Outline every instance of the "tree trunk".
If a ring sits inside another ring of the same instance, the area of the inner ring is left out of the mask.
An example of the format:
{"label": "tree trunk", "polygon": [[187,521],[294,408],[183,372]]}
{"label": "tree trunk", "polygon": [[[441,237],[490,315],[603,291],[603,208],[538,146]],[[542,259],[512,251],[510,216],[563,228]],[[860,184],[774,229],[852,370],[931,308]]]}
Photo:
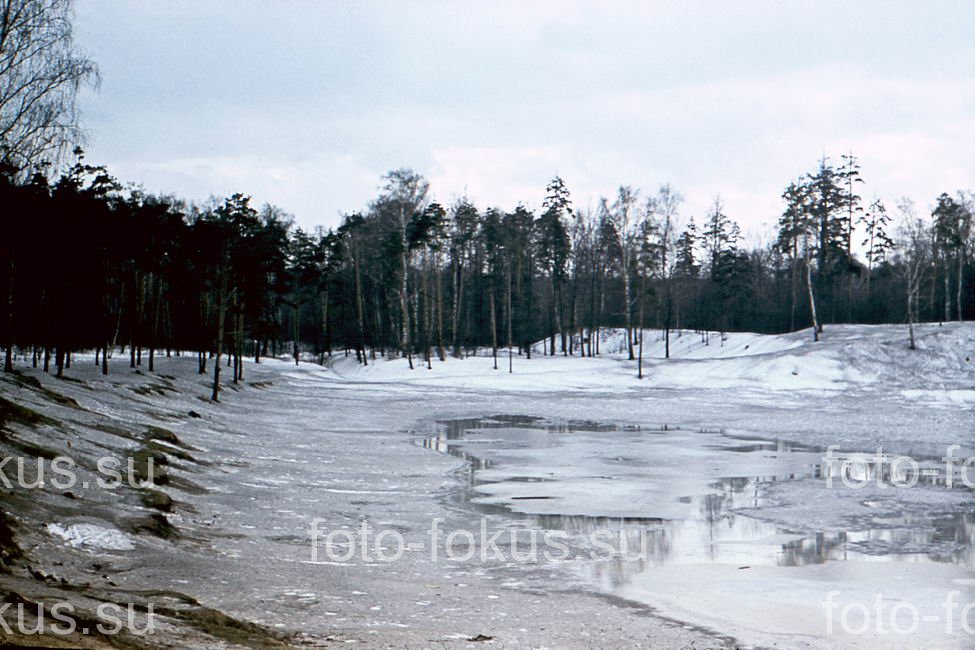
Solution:
{"label": "tree trunk", "polygon": [[526,341],[526,358],[531,359],[533,341],[532,340],[534,332],[532,326],[533,298],[533,274],[534,265],[531,257],[529,254],[528,263],[528,271],[526,284],[527,302],[524,322],[526,326],[526,330],[524,333]]}
{"label": "tree trunk", "polygon": [[512,280],[510,260],[507,267],[506,315],[507,322],[506,343],[509,353],[509,374],[513,373],[513,353],[512,349],[513,343],[513,325],[512,302]]}
{"label": "tree trunk", "polygon": [[819,341],[819,335],[821,331],[818,319],[813,284],[812,268],[807,258],[806,267],[806,275],[808,294],[810,305],[813,329],[814,331],[814,341]]}
{"label": "tree trunk", "polygon": [[413,370],[410,315],[408,291],[408,263],[409,255],[406,231],[407,217],[401,213],[400,235],[402,250],[400,258],[400,288],[399,293],[401,313],[402,317],[400,342],[402,353],[407,356],[409,368]]}
{"label": "tree trunk", "polygon": [[14,344],[14,278],[15,264],[11,248],[11,259],[8,271],[8,279],[9,285],[6,298],[6,335],[5,348],[4,371],[8,373],[13,372],[13,356],[12,352]]}
{"label": "tree trunk", "polygon": [[917,288],[914,279],[909,276],[907,283],[907,313],[909,329],[909,350],[917,350],[916,344],[914,324],[915,320],[916,298]]}
{"label": "tree trunk", "polygon": [[161,282],[157,275],[149,277],[153,287],[153,294],[152,321],[150,337],[149,359],[148,370],[154,372],[154,359],[158,336],[161,293]]}
{"label": "tree trunk", "polygon": [[949,323],[952,319],[951,312],[950,279],[951,273],[948,258],[946,253],[945,258],[944,281],[945,304],[944,302],[944,321]]}
{"label": "tree trunk", "polygon": [[244,305],[240,304],[237,311],[236,322],[235,346],[236,376],[237,381],[244,381]]}
{"label": "tree trunk", "polygon": [[353,242],[353,266],[355,291],[356,313],[358,328],[358,345],[357,356],[361,356],[360,362],[365,366],[368,366],[368,362],[365,349],[365,330],[364,301],[362,293],[361,278],[357,243]]}
{"label": "tree trunk", "polygon": [[299,341],[300,333],[300,303],[296,302],[294,307],[293,324],[293,346],[292,351],[295,364],[297,366],[299,365],[300,353]]}
{"label": "tree trunk", "polygon": [[452,321],[453,343],[453,353],[456,358],[460,358],[461,354],[460,349],[460,342],[461,338],[460,325],[461,321],[460,314],[462,304],[464,284],[463,279],[462,259],[460,257],[455,261],[453,306]]}
{"label": "tree trunk", "polygon": [[225,324],[225,296],[227,289],[226,271],[221,269],[220,274],[221,276],[216,306],[217,310],[217,336],[215,344],[215,355],[214,370],[211,400],[215,402],[219,402],[220,379],[221,365],[220,361],[223,347],[224,332]]}
{"label": "tree trunk", "polygon": [[634,360],[634,354],[632,336],[631,309],[631,294],[628,270],[624,268],[623,277],[624,301],[624,310],[625,322],[626,338],[628,354],[628,360]]}
{"label": "tree trunk", "polygon": [[497,337],[497,320],[495,300],[495,294],[493,278],[489,285],[489,308],[491,331],[492,350],[494,370],[498,370],[497,359],[498,344]]}
{"label": "tree trunk", "polygon": [[672,301],[671,282],[670,278],[667,278],[665,288],[665,299],[666,303],[665,316],[665,359],[670,359],[670,340],[672,312]]}
{"label": "tree trunk", "polygon": [[963,322],[963,289],[964,253],[964,247],[960,247],[958,253],[956,299],[957,317],[958,322]]}
{"label": "tree trunk", "polygon": [[588,337],[588,355],[591,359],[594,355],[594,341],[597,325],[597,316],[596,309],[597,301],[596,297],[597,293],[598,259],[593,251],[593,262],[591,266],[590,291],[590,317]]}
{"label": "tree trunk", "polygon": [[328,311],[329,313],[329,291],[327,286],[323,293],[322,302],[322,323],[324,338],[324,345],[326,356],[330,359],[332,352],[331,330],[329,326]]}
{"label": "tree trunk", "polygon": [[[440,362],[445,361],[445,351],[443,337],[443,286],[439,261],[434,265],[436,292],[436,317],[437,345],[438,355]],[[437,258],[439,260],[439,252]]]}
{"label": "tree trunk", "polygon": [[643,279],[641,276],[639,301],[638,320],[639,333],[638,340],[638,379],[643,379],[643,349],[644,327],[644,292]]}
{"label": "tree trunk", "polygon": [[798,268],[799,266],[798,259],[794,257],[793,259],[791,273],[791,293],[790,316],[790,331],[796,331],[796,317],[798,298],[798,287],[799,283],[798,276]]}

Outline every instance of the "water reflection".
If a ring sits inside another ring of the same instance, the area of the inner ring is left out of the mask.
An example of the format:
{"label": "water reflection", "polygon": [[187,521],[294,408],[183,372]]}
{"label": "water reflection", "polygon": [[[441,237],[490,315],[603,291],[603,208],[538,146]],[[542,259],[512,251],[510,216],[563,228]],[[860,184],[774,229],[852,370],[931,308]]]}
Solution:
{"label": "water reflection", "polygon": [[[584,421],[554,421],[524,416],[495,416],[488,418],[445,421],[435,436],[422,440],[422,446],[468,460],[471,489],[463,497],[483,511],[501,511],[526,518],[531,526],[564,532],[577,554],[590,553],[596,539],[604,552],[587,565],[592,577],[609,589],[622,583],[631,574],[659,565],[704,562],[741,565],[742,569],[757,565],[795,567],[839,560],[941,562],[975,566],[975,517],[968,511],[900,516],[896,522],[872,526],[868,520],[856,530],[815,532],[793,531],[739,512],[766,507],[762,487],[775,481],[818,480],[856,481],[897,480],[935,487],[945,484],[929,469],[938,459],[926,459],[913,468],[887,455],[824,455],[824,450],[781,441],[734,439],[717,430],[682,431],[673,425],[639,428]],[[613,490],[617,485],[651,484],[666,498],[686,506],[681,517],[601,517],[560,514],[518,514],[510,509],[516,504],[556,502],[556,498],[542,493],[507,497],[502,503],[484,501],[474,489],[513,483],[554,483],[567,481],[554,471],[552,477],[533,476],[532,457],[518,454],[562,446],[571,442],[587,453],[579,463],[608,474],[584,478],[607,480],[599,489]],[[612,441],[659,447],[659,456],[665,457],[671,444],[691,449],[693,461],[680,466],[646,466],[647,448],[631,457],[617,454],[627,446],[618,444],[604,453],[597,441],[588,447],[575,434],[616,433]],[[737,469],[755,470],[755,475],[712,476],[698,467],[735,474]],[[692,490],[694,483],[682,480],[692,466],[704,488]],[[501,467],[508,473],[500,480],[484,470]]]}

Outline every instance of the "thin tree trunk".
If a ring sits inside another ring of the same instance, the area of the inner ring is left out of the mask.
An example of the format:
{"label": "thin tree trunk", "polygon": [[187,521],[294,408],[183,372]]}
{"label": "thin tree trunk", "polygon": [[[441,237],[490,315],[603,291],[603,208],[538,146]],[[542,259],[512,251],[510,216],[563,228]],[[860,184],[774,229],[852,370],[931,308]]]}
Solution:
{"label": "thin tree trunk", "polygon": [[358,345],[357,356],[361,356],[360,362],[365,366],[368,366],[368,360],[366,356],[365,345],[365,330],[364,301],[362,293],[361,278],[357,242],[353,242],[353,264],[355,291],[356,313],[358,328]]}
{"label": "thin tree trunk", "polygon": [[460,313],[463,301],[463,292],[464,288],[463,275],[462,258],[460,257],[455,261],[454,286],[452,323],[453,339],[453,353],[456,358],[460,358],[461,354],[460,349],[461,334],[460,329],[461,320]]}
{"label": "thin tree trunk", "polygon": [[292,350],[296,367],[299,365],[300,351],[299,345],[300,329],[300,303],[296,302],[294,307],[293,326],[293,348]]}
{"label": "thin tree trunk", "polygon": [[215,402],[219,402],[220,381],[221,363],[220,363],[223,346],[225,319],[225,296],[227,289],[227,284],[226,271],[221,269],[220,273],[221,277],[217,299],[217,336],[215,344],[215,355],[214,370],[211,400]]}
{"label": "thin tree trunk", "polygon": [[[441,361],[445,361],[445,351],[443,337],[443,288],[442,275],[439,262],[435,262],[436,303],[436,320],[438,356]],[[436,258],[439,259],[439,252]]]}
{"label": "thin tree trunk", "polygon": [[399,296],[402,319],[400,340],[402,352],[407,356],[409,368],[413,370],[410,315],[408,289],[408,243],[406,233],[406,217],[401,214],[401,230],[400,234],[402,250],[400,264],[401,275]]}
{"label": "thin tree trunk", "polygon": [[964,247],[960,247],[958,253],[956,299],[957,317],[958,322],[963,322],[963,288],[964,254]]}
{"label": "thin tree trunk", "polygon": [[326,356],[330,359],[332,352],[331,330],[329,326],[329,291],[327,286],[323,293],[322,302],[322,324],[324,336],[324,344]]}
{"label": "thin tree trunk", "polygon": [[8,271],[8,277],[9,285],[6,298],[7,305],[6,314],[7,327],[6,332],[4,368],[4,372],[8,373],[13,372],[14,321],[14,278],[15,264],[12,249],[11,250],[11,259]]}
{"label": "thin tree trunk", "polygon": [[808,294],[810,305],[813,329],[814,331],[814,341],[819,341],[819,335],[821,331],[818,319],[813,284],[812,268],[807,258],[806,267],[806,274]]}
{"label": "thin tree trunk", "polygon": [[513,372],[513,325],[512,302],[512,278],[510,260],[507,266],[506,318],[507,322],[506,342],[509,353],[509,374]]}
{"label": "thin tree trunk", "polygon": [[[914,325],[915,319],[915,313],[917,302],[916,298],[917,290],[916,281],[909,274],[907,284],[907,311],[909,330],[909,350],[917,350]],[[910,273],[910,269],[907,271]]]}
{"label": "thin tree trunk", "polygon": [[493,278],[489,285],[489,307],[491,331],[492,350],[494,370],[498,370],[497,359],[498,344],[497,337],[497,320],[495,300],[495,294]]}
{"label": "thin tree trunk", "polygon": [[631,295],[629,278],[627,269],[624,269],[623,275],[624,301],[624,309],[627,349],[628,351],[628,360],[634,360],[634,354],[632,336],[631,309]]}
{"label": "thin tree trunk", "polygon": [[244,305],[240,304],[237,311],[236,324],[235,346],[236,350],[235,356],[236,360],[236,377],[238,381],[244,381]]}
{"label": "thin tree trunk", "polygon": [[946,253],[945,258],[944,283],[945,302],[944,305],[944,321],[949,323],[952,319],[951,314],[950,277],[951,273],[948,258]]}
{"label": "thin tree trunk", "polygon": [[148,371],[154,372],[154,359],[157,341],[159,325],[161,292],[161,284],[160,279],[156,276],[152,276],[150,280],[153,287],[153,298],[151,336],[150,341]]}

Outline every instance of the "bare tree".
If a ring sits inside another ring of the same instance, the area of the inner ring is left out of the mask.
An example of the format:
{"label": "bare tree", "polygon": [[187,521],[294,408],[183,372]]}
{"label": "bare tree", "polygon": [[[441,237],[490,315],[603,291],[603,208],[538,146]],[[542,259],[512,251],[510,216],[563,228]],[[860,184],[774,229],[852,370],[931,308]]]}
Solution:
{"label": "bare tree", "polygon": [[414,215],[424,207],[430,184],[420,175],[412,170],[403,168],[391,171],[383,177],[385,184],[377,206],[381,210],[386,209],[392,217],[398,238],[398,245],[400,257],[399,282],[399,297],[401,317],[400,328],[400,345],[402,354],[407,357],[410,369],[413,369],[410,311],[409,307],[410,301],[408,292],[411,249],[409,238],[409,227]]}
{"label": "bare tree", "polygon": [[38,164],[43,157],[58,158],[65,153],[68,147],[82,139],[77,104],[77,93],[84,85],[98,83],[97,68],[74,44],[72,24],[72,0],[0,0],[0,161],[22,169]]}
{"label": "bare tree", "polygon": [[918,298],[925,272],[930,264],[931,243],[929,239],[930,228],[917,216],[913,201],[903,197],[897,204],[900,215],[895,261],[900,262],[899,267],[905,280],[907,317],[909,333],[909,348],[916,351],[915,325],[918,312]]}
{"label": "bare tree", "polygon": [[604,217],[610,226],[619,257],[621,278],[623,286],[624,302],[623,307],[629,361],[634,359],[632,332],[632,269],[637,242],[642,230],[642,224],[647,215],[638,209],[638,199],[639,191],[627,186],[620,186],[616,199],[610,207],[606,199],[602,200],[601,207]]}
{"label": "bare tree", "polygon": [[653,204],[659,242],[660,272],[664,287],[664,314],[665,344],[665,358],[670,359],[670,338],[673,311],[672,282],[675,270],[676,257],[674,253],[677,245],[677,235],[680,206],[684,198],[668,184],[664,184],[660,188]]}

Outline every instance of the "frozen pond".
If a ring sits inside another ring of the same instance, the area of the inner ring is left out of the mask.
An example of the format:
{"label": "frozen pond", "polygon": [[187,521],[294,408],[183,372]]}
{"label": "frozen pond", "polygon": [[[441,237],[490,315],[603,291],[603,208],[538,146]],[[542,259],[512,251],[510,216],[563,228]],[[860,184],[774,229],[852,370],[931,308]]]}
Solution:
{"label": "frozen pond", "polygon": [[975,637],[963,629],[962,620],[975,629],[975,614],[963,607],[975,601],[975,528],[970,491],[937,457],[915,458],[913,466],[893,456],[820,449],[708,428],[683,428],[673,425],[624,425],[511,416],[445,421],[436,435],[419,441],[422,446],[464,458],[470,462],[468,487],[456,498],[483,513],[506,512],[528,527],[557,532],[571,550],[557,557],[578,576],[603,591],[652,605],[667,615],[733,633],[748,642],[773,641],[769,635],[796,634],[803,644],[813,646],[881,639],[894,644],[922,641],[929,647],[969,647]]}

